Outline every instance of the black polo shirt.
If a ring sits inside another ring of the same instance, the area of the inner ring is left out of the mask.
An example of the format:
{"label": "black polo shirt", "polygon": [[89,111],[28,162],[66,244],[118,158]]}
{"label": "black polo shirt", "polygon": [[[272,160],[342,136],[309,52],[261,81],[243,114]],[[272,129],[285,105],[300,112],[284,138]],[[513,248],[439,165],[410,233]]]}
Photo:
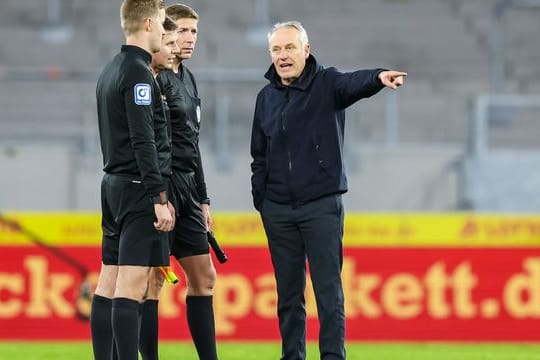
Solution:
{"label": "black polo shirt", "polygon": [[149,196],[156,196],[160,191],[165,191],[167,186],[164,177],[170,175],[170,141],[167,135],[167,127],[159,124],[164,121],[165,115],[160,119],[154,116],[154,111],[164,111],[159,88],[150,70],[151,54],[141,48],[135,46],[123,45],[120,52],[104,69],[98,80],[96,91],[100,140],[103,157],[104,171],[110,174],[127,175],[140,178]]}
{"label": "black polo shirt", "polygon": [[203,202],[208,200],[206,187],[202,165],[202,161],[199,146],[199,136],[201,117],[201,103],[198,93],[195,78],[188,68],[181,64],[178,74],[168,70],[160,71],[157,77],[158,82],[162,91],[166,97],[170,112],[170,116],[172,131],[172,167],[175,172],[193,172],[195,175],[197,190],[199,196],[199,200]]}

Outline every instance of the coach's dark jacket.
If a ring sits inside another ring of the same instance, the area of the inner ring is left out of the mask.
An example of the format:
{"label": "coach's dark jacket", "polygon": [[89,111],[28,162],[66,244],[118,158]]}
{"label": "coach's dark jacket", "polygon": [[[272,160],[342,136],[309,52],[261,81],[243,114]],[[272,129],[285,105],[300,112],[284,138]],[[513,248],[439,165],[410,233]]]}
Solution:
{"label": "coach's dark jacket", "polygon": [[297,206],[329,194],[342,193],[347,192],[347,183],[343,161],[343,149],[345,109],[360,99],[372,96],[384,88],[377,76],[382,70],[361,70],[349,73],[340,73],[334,68],[322,68],[310,54],[301,77],[288,86],[283,86],[273,64],[264,76],[271,82],[260,91],[257,97],[251,138],[252,172],[252,191],[254,204],[258,211],[264,198],[277,202]]}

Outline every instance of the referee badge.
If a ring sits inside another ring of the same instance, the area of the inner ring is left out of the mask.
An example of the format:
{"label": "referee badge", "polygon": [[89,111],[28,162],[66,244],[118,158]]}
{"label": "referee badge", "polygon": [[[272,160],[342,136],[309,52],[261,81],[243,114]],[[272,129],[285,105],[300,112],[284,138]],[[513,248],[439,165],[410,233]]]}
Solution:
{"label": "referee badge", "polygon": [[135,104],[140,105],[151,105],[151,88],[149,84],[141,83],[134,85],[134,88]]}

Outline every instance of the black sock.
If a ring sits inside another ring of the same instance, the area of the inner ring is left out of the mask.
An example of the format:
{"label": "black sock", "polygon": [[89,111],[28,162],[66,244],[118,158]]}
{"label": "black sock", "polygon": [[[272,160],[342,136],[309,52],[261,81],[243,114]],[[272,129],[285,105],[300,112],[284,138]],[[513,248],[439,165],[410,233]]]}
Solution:
{"label": "black sock", "polygon": [[110,360],[112,352],[112,341],[113,337],[112,332],[111,316],[112,306],[112,300],[108,298],[98,295],[94,295],[92,301],[91,308],[90,323],[94,356],[94,360]]}
{"label": "black sock", "polygon": [[186,296],[186,303],[187,320],[193,341],[197,350],[200,360],[217,360],[214,317],[212,301],[213,297],[211,296]]}
{"label": "black sock", "polygon": [[138,346],[139,324],[139,302],[125,298],[114,298],[112,301],[112,327],[118,353],[118,358],[121,360],[138,360]]}
{"label": "black sock", "polygon": [[158,360],[158,300],[146,300],[141,305],[141,318],[139,338],[139,350],[143,360]]}

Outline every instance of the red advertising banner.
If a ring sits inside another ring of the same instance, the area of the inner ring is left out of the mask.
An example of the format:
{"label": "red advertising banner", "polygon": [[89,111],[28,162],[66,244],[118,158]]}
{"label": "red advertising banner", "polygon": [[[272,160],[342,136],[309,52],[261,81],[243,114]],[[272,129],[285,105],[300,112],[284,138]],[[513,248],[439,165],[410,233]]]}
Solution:
{"label": "red advertising banner", "polygon": [[[349,340],[469,340],[540,341],[540,248],[532,247],[459,248],[441,247],[394,248],[386,247],[346,247],[343,270],[343,282],[346,300],[347,334]],[[83,319],[89,313],[89,302],[85,295],[91,288],[99,268],[100,246],[59,246],[62,252],[91,271],[86,277],[69,261],[41,246],[0,246],[0,339],[89,339],[89,323]],[[217,336],[221,339],[275,340],[279,338],[275,306],[275,284],[268,252],[264,246],[228,247],[229,262],[223,265],[216,263],[218,278],[214,299]],[[184,282],[182,278],[180,286],[165,285],[160,301],[160,339],[189,339],[184,310]],[[316,339],[318,331],[315,300],[309,285],[306,294],[309,339]]]}

